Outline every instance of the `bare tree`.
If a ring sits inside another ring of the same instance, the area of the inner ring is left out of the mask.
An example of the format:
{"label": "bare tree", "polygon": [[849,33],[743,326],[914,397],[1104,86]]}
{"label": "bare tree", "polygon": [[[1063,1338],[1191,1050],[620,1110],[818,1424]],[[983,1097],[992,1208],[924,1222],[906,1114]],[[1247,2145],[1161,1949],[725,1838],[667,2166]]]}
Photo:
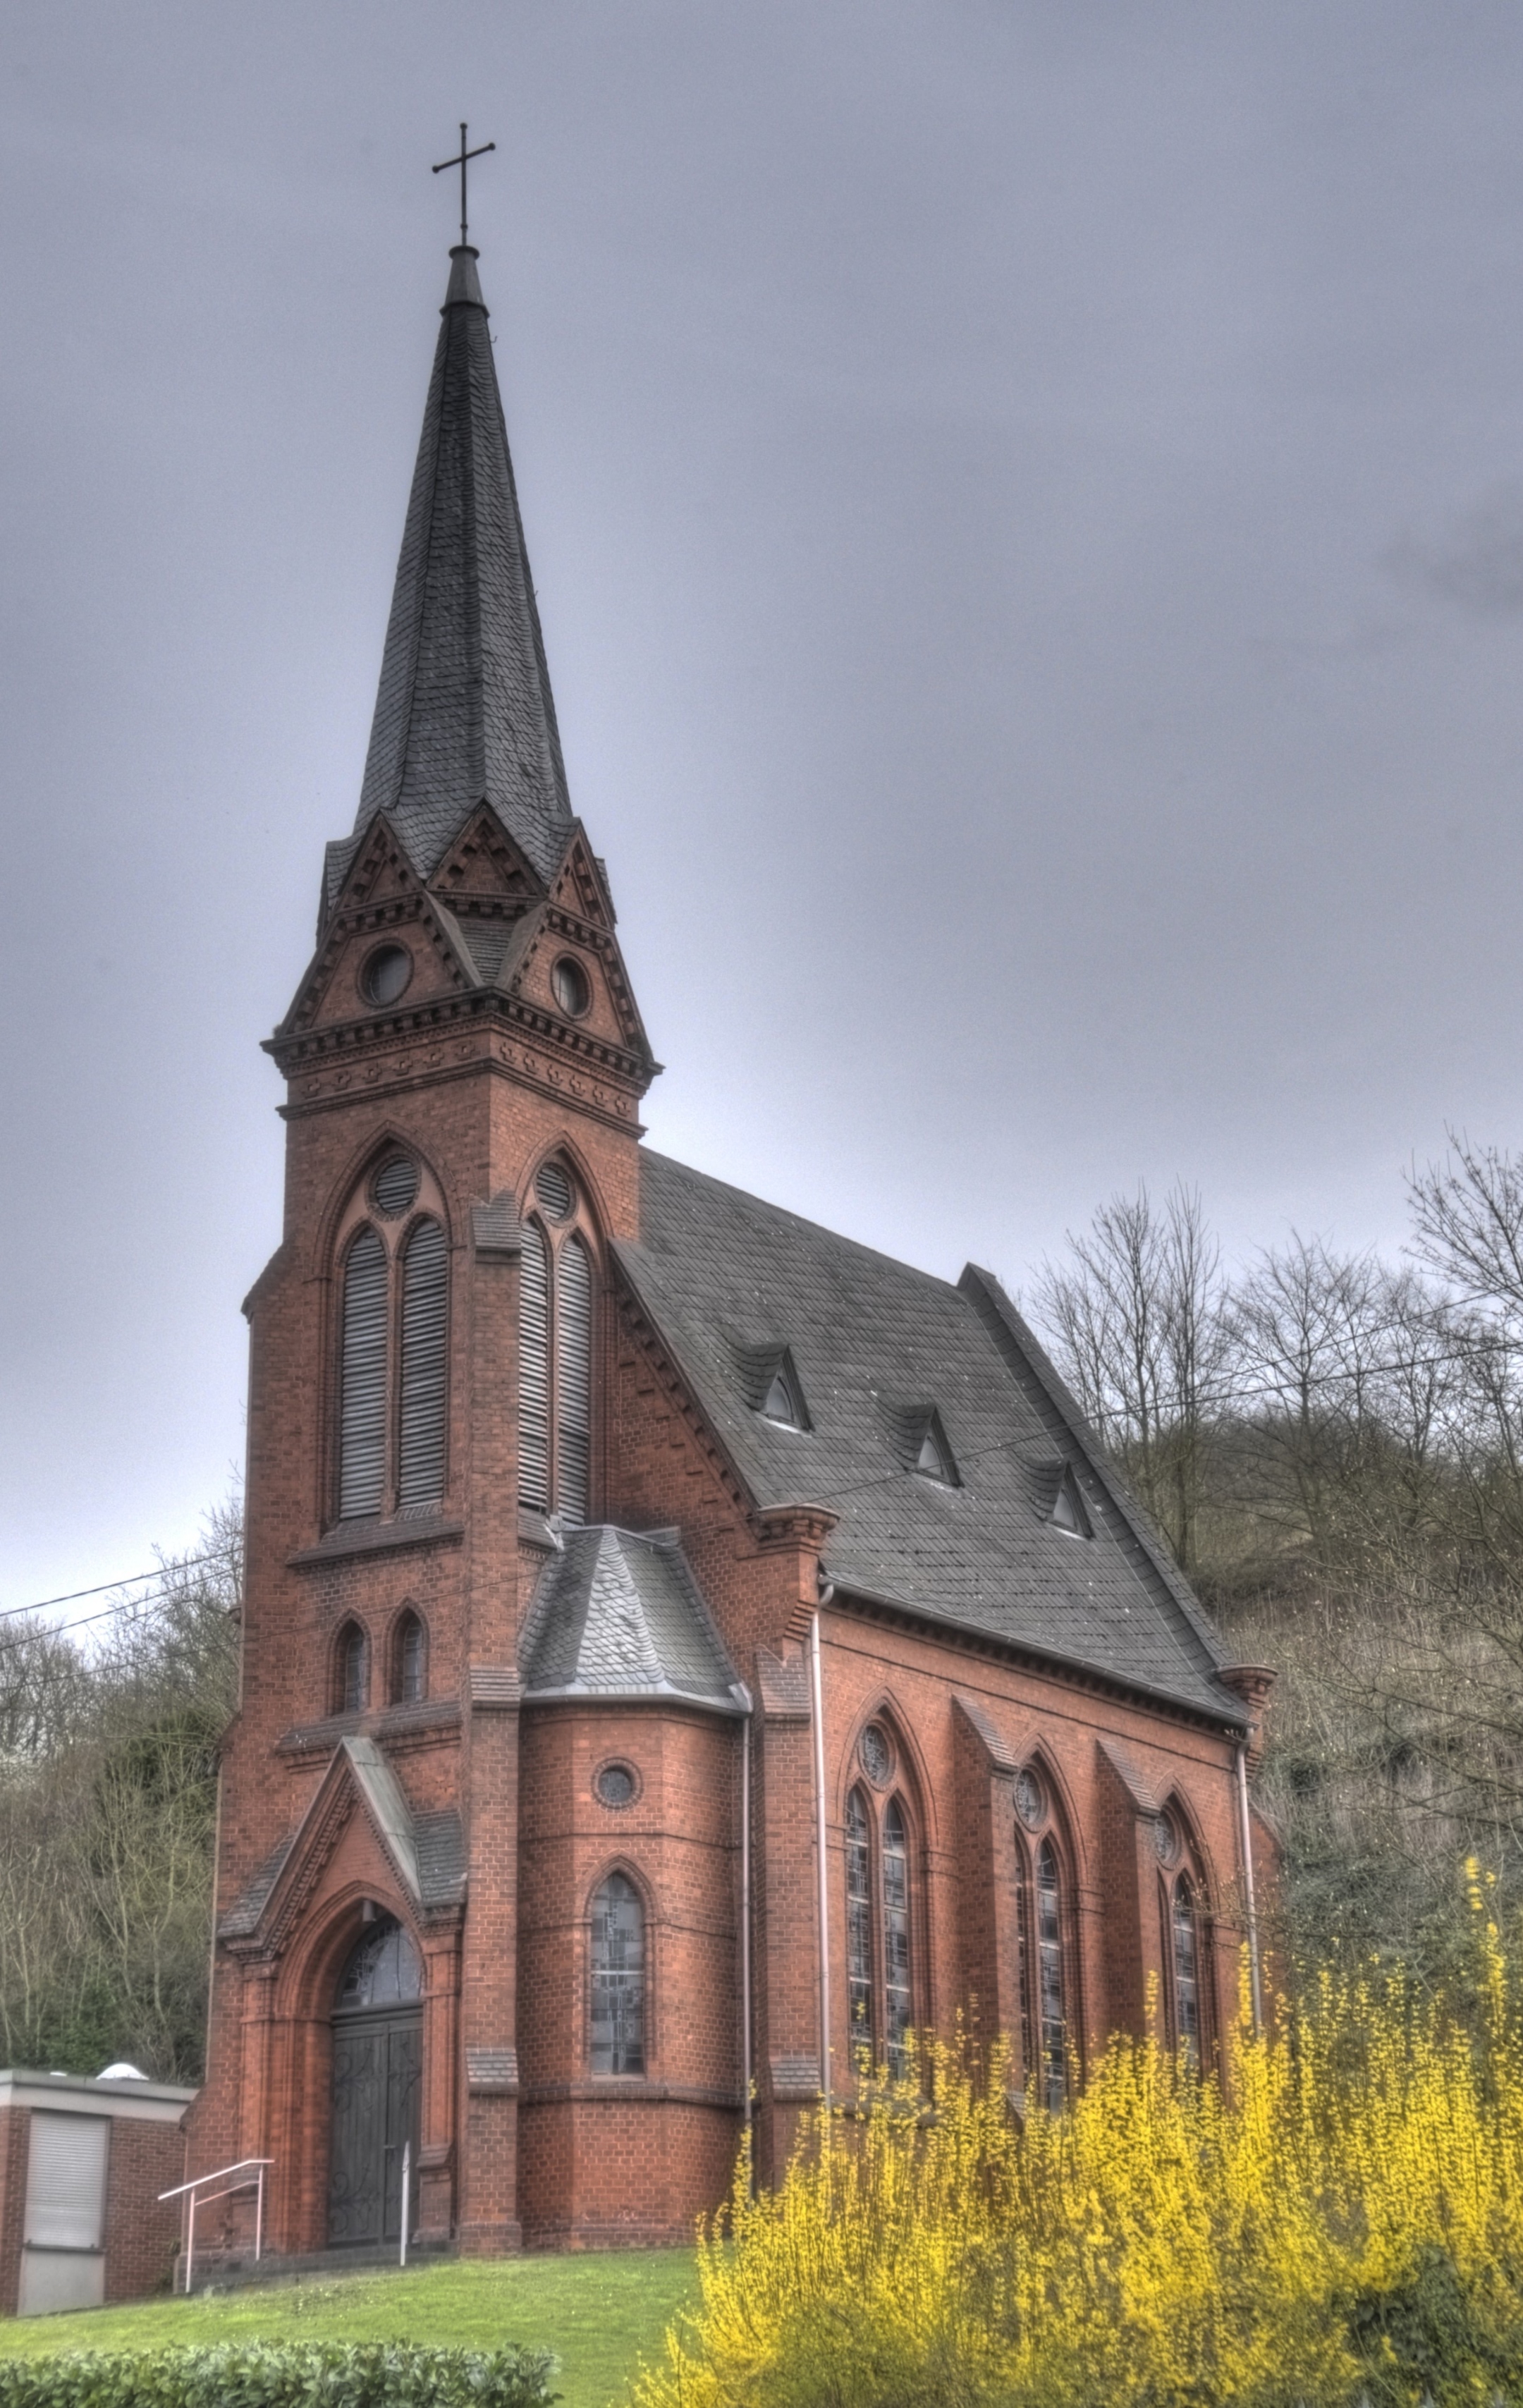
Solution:
{"label": "bare tree", "polygon": [[1035,1305],[1087,1416],[1128,1473],[1182,1567],[1194,1569],[1204,1472],[1202,1452],[1227,1369],[1230,1340],[1217,1242],[1205,1223],[1199,1193],[1177,1183],[1157,1209],[1143,1183],[1133,1197],[1118,1197],[1098,1210],[1087,1232],[1068,1235],[1069,1261],[1042,1266]]}

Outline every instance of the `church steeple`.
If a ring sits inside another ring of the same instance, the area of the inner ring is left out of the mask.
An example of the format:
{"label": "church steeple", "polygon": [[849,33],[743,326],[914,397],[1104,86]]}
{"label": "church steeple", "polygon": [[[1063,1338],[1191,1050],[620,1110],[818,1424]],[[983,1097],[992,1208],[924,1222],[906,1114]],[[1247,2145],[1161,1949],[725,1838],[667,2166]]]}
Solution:
{"label": "church steeple", "polygon": [[561,750],[474,247],[455,246],[404,532],[359,810],[352,838],[330,850],[329,896],[334,896],[360,837],[378,813],[386,811],[421,877],[428,877],[473,809],[489,802],[541,875],[548,877],[563,853],[572,822]]}

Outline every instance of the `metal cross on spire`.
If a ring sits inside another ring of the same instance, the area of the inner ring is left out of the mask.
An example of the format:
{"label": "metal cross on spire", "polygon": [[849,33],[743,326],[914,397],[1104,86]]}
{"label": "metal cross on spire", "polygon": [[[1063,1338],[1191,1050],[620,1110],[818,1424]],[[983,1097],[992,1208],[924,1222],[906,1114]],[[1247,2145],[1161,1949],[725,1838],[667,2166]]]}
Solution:
{"label": "metal cross on spire", "polygon": [[456,157],[435,165],[431,172],[437,174],[458,165],[461,180],[461,224],[460,240],[463,248],[467,244],[467,167],[469,160],[494,150],[496,147],[495,142],[489,142],[471,150],[467,146],[467,129],[466,122],[461,122],[460,128],[461,140],[460,150]]}

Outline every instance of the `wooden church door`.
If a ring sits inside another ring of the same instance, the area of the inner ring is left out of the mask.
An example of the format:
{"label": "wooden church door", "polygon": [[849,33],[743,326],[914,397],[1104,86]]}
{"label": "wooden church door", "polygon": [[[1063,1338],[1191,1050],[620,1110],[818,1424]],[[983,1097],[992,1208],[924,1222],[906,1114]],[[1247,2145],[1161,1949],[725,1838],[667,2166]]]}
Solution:
{"label": "wooden church door", "polygon": [[[404,2214],[416,2200],[422,2057],[422,1970],[417,1951],[400,1925],[388,1917],[366,1928],[339,1977],[333,2014],[333,2071],[328,2233],[330,2245],[380,2245],[400,2242]],[[404,2166],[409,2164],[409,2200],[403,2198]]]}

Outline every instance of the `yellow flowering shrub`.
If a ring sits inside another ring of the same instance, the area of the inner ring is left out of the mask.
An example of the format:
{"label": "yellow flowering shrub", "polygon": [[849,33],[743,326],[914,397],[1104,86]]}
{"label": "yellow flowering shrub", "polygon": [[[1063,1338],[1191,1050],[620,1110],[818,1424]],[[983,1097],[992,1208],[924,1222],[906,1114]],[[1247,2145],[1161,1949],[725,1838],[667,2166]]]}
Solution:
{"label": "yellow flowering shrub", "polygon": [[1006,2063],[974,2082],[956,2051],[930,2044],[914,2083],[864,2077],[850,2106],[811,2119],[780,2187],[754,2195],[743,2155],[726,2212],[700,2240],[700,2307],[668,2334],[665,2363],[639,2377],[636,2408],[1133,2408],[1237,2402],[1263,2408],[1523,2401],[1523,1988],[1471,1868],[1478,1977],[1461,2008],[1418,1997],[1398,1978],[1322,1976],[1264,2038],[1239,2021],[1225,2090],[1154,2042],[1114,2042],[1064,2113],[1012,2112]]}

